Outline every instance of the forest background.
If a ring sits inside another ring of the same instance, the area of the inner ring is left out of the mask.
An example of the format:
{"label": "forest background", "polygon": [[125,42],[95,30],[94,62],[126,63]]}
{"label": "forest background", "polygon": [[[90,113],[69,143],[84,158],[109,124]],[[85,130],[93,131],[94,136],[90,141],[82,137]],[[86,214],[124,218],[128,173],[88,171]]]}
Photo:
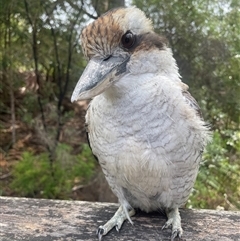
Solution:
{"label": "forest background", "polygon": [[0,195],[41,198],[72,199],[95,201],[117,201],[108,187],[97,162],[94,159],[86,142],[84,123],[84,117],[88,102],[70,103],[70,97],[75,85],[87,63],[82,54],[79,39],[82,28],[112,7],[137,5],[152,20],[156,32],[167,37],[179,67],[183,82],[189,85],[191,94],[197,99],[205,119],[211,126],[213,133],[213,139],[204,154],[196,184],[187,204],[188,207],[233,210],[240,210],[240,132],[239,128],[240,104],[240,1],[236,0],[171,0],[125,0],[40,0],[36,1],[26,0],[0,0],[0,145]]}

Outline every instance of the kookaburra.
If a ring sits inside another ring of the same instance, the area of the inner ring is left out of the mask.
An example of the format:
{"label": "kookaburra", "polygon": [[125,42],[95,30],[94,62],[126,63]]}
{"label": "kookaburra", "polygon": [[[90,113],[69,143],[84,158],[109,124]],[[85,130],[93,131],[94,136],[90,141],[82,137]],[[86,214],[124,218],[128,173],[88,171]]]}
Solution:
{"label": "kookaburra", "polygon": [[127,218],[132,224],[131,217],[135,212],[135,207],[147,212],[158,210],[165,210],[168,219],[164,227],[172,226],[172,233],[171,240],[182,235],[181,219],[178,208],[185,204],[193,187],[197,175],[202,152],[209,139],[209,130],[202,118],[198,104],[188,91],[188,86],[181,81],[176,62],[168,45],[166,39],[154,33],[152,24],[142,11],[134,7],[120,8],[109,11],[83,29],[81,36],[81,43],[83,51],[89,62],[77,84],[70,100],[75,101],[93,98],[87,111],[86,118],[87,129],[90,143],[93,153],[98,159],[107,180],[113,192],[118,198],[120,206],[114,216],[104,225],[99,227],[97,232],[99,240],[114,227],[119,230]]}

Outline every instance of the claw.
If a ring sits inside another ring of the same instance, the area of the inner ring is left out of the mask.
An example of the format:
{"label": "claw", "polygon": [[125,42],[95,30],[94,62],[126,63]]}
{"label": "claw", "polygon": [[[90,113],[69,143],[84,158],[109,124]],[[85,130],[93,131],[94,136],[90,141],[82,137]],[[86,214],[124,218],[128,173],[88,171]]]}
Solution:
{"label": "claw", "polygon": [[175,241],[174,240],[177,236],[178,235],[177,231],[174,231],[171,236],[171,241]]}
{"label": "claw", "polygon": [[178,208],[174,208],[176,209],[168,210],[167,209],[167,213],[168,219],[164,226],[163,225],[162,229],[167,228],[170,226],[172,226],[172,228],[171,241],[174,241],[176,237],[177,237],[181,238],[183,231],[181,227],[181,218],[179,213]]}
{"label": "claw", "polygon": [[104,225],[99,227],[96,233],[98,240],[99,241],[101,241],[103,236],[107,234],[111,229],[115,227],[115,229],[119,232],[120,229],[124,221],[129,218],[131,221],[130,217],[134,215],[135,213],[134,209],[128,210],[125,211],[124,207],[120,206],[119,208],[112,218]]}
{"label": "claw", "polygon": [[183,232],[179,229],[175,230],[172,232],[171,238],[171,241],[175,241],[173,240],[177,237],[181,238],[182,233]]}
{"label": "claw", "polygon": [[166,228],[170,228],[169,227],[171,224],[172,223],[168,221],[163,225],[162,230]]}
{"label": "claw", "polygon": [[104,235],[104,230],[103,226],[99,226],[99,228],[97,230],[96,234],[99,241],[103,240],[102,239],[103,233]]}

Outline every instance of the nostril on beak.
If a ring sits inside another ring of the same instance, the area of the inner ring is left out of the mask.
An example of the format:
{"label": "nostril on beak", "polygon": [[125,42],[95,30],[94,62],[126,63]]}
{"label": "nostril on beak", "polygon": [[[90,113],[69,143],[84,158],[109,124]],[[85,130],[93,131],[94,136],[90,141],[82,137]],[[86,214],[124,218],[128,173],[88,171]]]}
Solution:
{"label": "nostril on beak", "polygon": [[109,60],[112,56],[113,55],[111,55],[107,56],[107,57],[102,60],[105,61]]}

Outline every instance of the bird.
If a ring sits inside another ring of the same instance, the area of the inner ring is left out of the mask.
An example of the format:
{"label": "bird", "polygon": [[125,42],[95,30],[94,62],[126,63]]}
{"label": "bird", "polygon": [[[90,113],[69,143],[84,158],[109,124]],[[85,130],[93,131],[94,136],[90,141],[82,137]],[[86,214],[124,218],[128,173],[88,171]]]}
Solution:
{"label": "bird", "polygon": [[110,10],[83,28],[80,38],[83,54],[87,58],[88,63],[73,91],[71,101],[91,99],[85,118],[90,146],[93,153],[97,158],[107,181],[113,192],[117,197],[120,205],[113,217],[103,225],[99,226],[97,230],[97,236],[99,241],[114,227],[118,232],[126,219],[132,224],[131,218],[138,209],[148,212],[159,210],[166,212],[167,220],[163,228],[172,227],[171,240],[182,236],[183,232],[179,210],[187,201],[195,182],[199,168],[203,151],[211,138],[209,125],[204,121],[198,104],[188,91],[189,87],[182,81],[176,61],[166,38],[154,32],[152,21],[138,7],[121,7]]}

